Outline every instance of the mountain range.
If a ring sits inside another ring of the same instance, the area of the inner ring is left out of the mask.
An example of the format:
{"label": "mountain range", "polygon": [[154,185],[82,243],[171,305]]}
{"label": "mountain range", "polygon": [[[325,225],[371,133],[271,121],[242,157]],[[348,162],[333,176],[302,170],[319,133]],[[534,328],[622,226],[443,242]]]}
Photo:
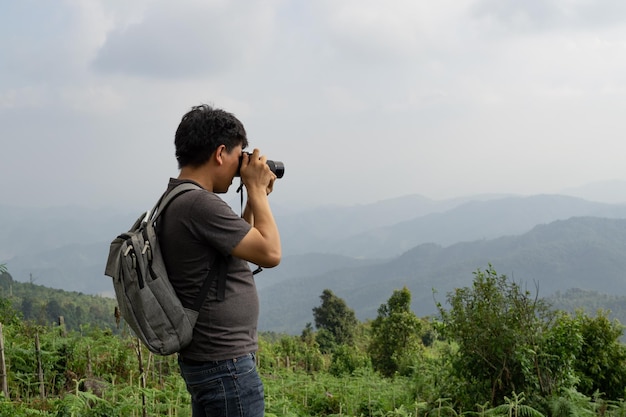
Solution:
{"label": "mountain range", "polygon": [[[601,202],[565,195],[483,195],[436,201],[415,194],[365,205],[342,207],[320,207],[299,211],[275,209],[276,218],[281,230],[284,257],[280,267],[265,270],[256,276],[261,302],[260,330],[296,333],[313,320],[312,308],[320,304],[319,296],[326,287],[344,299],[361,320],[375,318],[378,307],[392,295],[394,289],[409,288],[413,298],[412,306],[416,314],[423,316],[435,313],[435,300],[445,302],[446,293],[457,287],[471,285],[474,271],[492,264],[498,272],[525,283],[532,292],[538,289],[541,296],[575,287],[617,295],[626,293],[626,204]],[[92,294],[112,295],[112,284],[103,272],[110,241],[131,225],[139,214],[115,210],[92,210],[74,207],[28,209],[0,205],[0,263],[5,263],[14,280],[35,282],[40,285]]]}
{"label": "mountain range", "polygon": [[[361,320],[375,318],[379,306],[387,301],[395,289],[406,287],[412,292],[412,310],[420,317],[436,314],[436,300],[445,304],[447,294],[455,288],[471,286],[474,272],[492,265],[496,271],[518,282],[533,294],[546,297],[557,291],[576,288],[616,295],[626,295],[626,219],[610,219],[594,217],[575,217],[536,226],[528,232],[520,235],[458,243],[445,247],[431,242],[419,245],[395,258],[372,264],[338,267],[337,263],[326,271],[307,275],[303,270],[300,275],[260,288],[262,315],[259,326],[289,333],[301,331],[308,322],[312,322],[312,308],[320,304],[319,296],[327,288],[346,301]],[[289,257],[286,261],[288,269],[296,269]]]}

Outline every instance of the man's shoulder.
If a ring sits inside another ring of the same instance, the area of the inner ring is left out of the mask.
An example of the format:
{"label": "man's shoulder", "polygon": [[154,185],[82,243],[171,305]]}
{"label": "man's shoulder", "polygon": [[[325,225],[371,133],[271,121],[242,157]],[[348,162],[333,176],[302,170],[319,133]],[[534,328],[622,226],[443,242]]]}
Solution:
{"label": "man's shoulder", "polygon": [[190,179],[185,179],[173,178],[173,177],[169,179],[169,180],[167,188],[167,191],[170,191],[179,185],[186,184],[191,184],[195,185],[200,188],[198,189],[204,190],[204,188],[198,183],[197,182]]}
{"label": "man's shoulder", "polygon": [[173,206],[172,211],[182,215],[181,211],[188,215],[197,215],[202,216],[214,214],[227,217],[236,216],[232,207],[228,204],[217,194],[201,187],[197,182],[186,179],[170,178],[167,190],[170,191],[180,184],[189,183],[198,185],[199,189],[190,190],[178,196],[171,204]]}

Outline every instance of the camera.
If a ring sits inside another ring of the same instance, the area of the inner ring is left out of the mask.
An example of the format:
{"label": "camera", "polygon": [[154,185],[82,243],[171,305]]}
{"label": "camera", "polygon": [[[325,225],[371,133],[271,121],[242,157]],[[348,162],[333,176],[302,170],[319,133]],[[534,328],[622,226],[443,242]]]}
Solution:
{"label": "camera", "polygon": [[[284,170],[285,170],[283,162],[279,161],[267,160],[266,162],[270,169],[276,176],[278,178],[282,178],[284,174]],[[243,153],[242,154],[239,159],[239,167],[235,176],[240,176],[240,170],[243,158]],[[253,154],[248,152],[244,152],[250,156]]]}

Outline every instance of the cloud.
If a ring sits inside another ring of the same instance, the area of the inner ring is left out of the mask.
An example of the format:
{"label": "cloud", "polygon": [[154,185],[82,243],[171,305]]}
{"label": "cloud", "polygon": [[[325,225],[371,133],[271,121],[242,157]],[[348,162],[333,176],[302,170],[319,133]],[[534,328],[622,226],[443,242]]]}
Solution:
{"label": "cloud", "polygon": [[[437,197],[479,192],[533,190],[605,179],[609,176],[625,178],[620,111],[626,101],[626,9],[626,3],[606,0],[549,0],[541,1],[443,0],[434,2],[359,0],[332,1],[254,0],[243,2],[220,0],[67,0],[41,4],[26,0],[0,3],[0,138],[6,156],[0,186],[9,200],[93,203],[116,201],[113,194],[148,205],[163,186],[163,178],[176,173],[172,137],[181,116],[193,105],[206,102],[233,112],[244,121],[252,142],[271,157],[286,162],[287,174],[273,194],[273,199],[307,202],[365,202],[415,192]],[[148,150],[140,176],[142,187],[131,186],[126,168]],[[59,185],[79,182],[80,194]],[[46,175],[24,172],[24,165],[33,166]],[[12,179],[12,172],[24,173],[19,184]],[[602,154],[589,152],[602,146]]]}
{"label": "cloud", "polygon": [[105,30],[105,23],[101,19],[101,10],[96,2],[86,0],[75,4],[60,2],[35,2],[30,1],[18,2],[5,2],[10,4],[3,12],[2,24],[0,30],[0,43],[3,53],[3,59],[0,65],[3,77],[0,85],[11,83],[13,87],[35,81],[39,84],[66,84],[71,81],[75,82],[77,77],[81,77],[90,53],[99,41],[100,34]]}
{"label": "cloud", "polygon": [[510,0],[478,0],[471,6],[471,16],[479,21],[483,27],[491,32],[508,33],[528,33],[561,30],[575,31],[604,29],[624,22],[626,18],[626,3],[618,0],[526,0],[522,1]]}
{"label": "cloud", "polygon": [[209,77],[248,65],[253,65],[258,56],[266,50],[266,43],[271,36],[274,19],[274,10],[269,2],[247,2],[245,8],[238,3],[222,1],[186,1],[175,2],[161,1],[150,4],[140,21],[125,26],[117,27],[108,34],[93,63],[95,70],[106,73],[118,73],[140,77],[172,78],[176,79]]}

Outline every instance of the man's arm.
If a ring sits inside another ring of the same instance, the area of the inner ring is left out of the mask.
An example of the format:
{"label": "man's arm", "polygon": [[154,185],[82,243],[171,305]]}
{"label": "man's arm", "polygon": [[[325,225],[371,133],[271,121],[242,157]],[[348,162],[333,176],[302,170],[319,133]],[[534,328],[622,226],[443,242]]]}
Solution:
{"label": "man's arm", "polygon": [[254,216],[251,208],[250,207],[249,202],[246,202],[246,205],[243,212],[242,218],[252,226],[254,226]]}
{"label": "man's arm", "polygon": [[265,157],[259,158],[259,152],[255,149],[252,156],[244,155],[241,170],[241,176],[247,191],[248,198],[243,218],[253,226],[250,230],[233,250],[232,255],[267,268],[277,266],[280,262],[282,254],[281,249],[280,235],[269,204],[268,194],[272,189],[275,176],[267,166]]}

